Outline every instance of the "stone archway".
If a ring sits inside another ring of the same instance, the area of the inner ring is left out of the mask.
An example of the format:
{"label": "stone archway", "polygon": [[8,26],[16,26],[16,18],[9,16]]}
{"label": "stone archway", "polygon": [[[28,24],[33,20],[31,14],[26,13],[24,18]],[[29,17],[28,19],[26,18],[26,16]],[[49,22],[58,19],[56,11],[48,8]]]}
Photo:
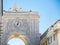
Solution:
{"label": "stone archway", "polygon": [[2,27],[1,32],[3,32],[1,34],[1,38],[0,36],[1,40],[1,45],[7,45],[7,42],[11,39],[16,37],[22,39],[24,41],[25,45],[38,45],[40,40],[39,27],[39,16],[37,12],[31,12],[23,11],[19,10],[21,8],[17,8],[18,9],[17,12],[15,8],[17,7],[15,5],[13,9],[14,10],[9,11],[5,11],[3,12],[2,21],[2,26],[0,24],[1,29]]}
{"label": "stone archway", "polygon": [[27,41],[26,36],[23,35],[19,33],[15,33],[11,35],[10,35],[8,39],[8,41],[14,38],[18,38],[22,40],[24,40],[22,41],[26,44],[24,45],[27,45]]}

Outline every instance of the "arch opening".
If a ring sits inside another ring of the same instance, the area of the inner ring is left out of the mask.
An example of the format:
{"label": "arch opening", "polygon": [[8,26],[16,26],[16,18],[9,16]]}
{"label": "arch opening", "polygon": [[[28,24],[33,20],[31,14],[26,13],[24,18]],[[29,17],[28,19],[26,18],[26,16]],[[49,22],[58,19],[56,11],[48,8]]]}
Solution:
{"label": "arch opening", "polygon": [[10,45],[25,45],[24,41],[22,39],[18,38],[11,38],[13,39],[9,40],[7,44]]}

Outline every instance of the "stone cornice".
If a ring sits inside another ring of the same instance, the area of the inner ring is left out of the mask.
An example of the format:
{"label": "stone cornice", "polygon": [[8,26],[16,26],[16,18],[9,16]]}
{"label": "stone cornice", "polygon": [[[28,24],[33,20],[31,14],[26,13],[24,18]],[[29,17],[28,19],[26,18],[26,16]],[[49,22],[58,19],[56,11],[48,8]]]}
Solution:
{"label": "stone cornice", "polygon": [[25,18],[35,19],[39,19],[40,18],[38,14],[39,13],[3,13],[3,16],[1,17],[8,18],[20,18],[27,19]]}
{"label": "stone cornice", "polygon": [[37,16],[3,16],[3,18],[22,18],[20,19],[24,18],[22,19],[29,19],[27,18],[32,19],[39,19],[39,17]]}

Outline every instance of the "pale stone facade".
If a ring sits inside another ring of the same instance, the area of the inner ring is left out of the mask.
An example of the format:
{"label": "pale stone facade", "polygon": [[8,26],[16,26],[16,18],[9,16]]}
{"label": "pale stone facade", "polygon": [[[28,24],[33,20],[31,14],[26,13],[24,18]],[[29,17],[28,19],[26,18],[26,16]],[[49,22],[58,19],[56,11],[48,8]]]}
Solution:
{"label": "pale stone facade", "polygon": [[1,27],[1,33],[2,31],[1,35],[2,33],[1,40],[1,45],[7,45],[7,42],[11,39],[15,37],[21,38],[25,43],[27,45],[39,45],[40,38],[39,29],[39,16],[37,12],[28,11],[24,11],[17,6],[15,4],[14,7],[12,10],[10,9],[7,11],[3,11],[2,22],[0,25]]}
{"label": "pale stone facade", "polygon": [[48,28],[46,32],[40,37],[41,41],[40,39],[40,45],[60,45],[60,20],[58,20],[55,24]]}

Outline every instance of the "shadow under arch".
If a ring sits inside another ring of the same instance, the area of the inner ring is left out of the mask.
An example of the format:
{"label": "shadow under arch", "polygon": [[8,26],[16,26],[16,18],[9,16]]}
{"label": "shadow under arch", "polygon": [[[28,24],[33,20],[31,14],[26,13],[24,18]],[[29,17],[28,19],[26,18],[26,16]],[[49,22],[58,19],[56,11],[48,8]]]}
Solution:
{"label": "shadow under arch", "polygon": [[8,41],[14,38],[18,38],[24,41],[25,45],[27,45],[27,37],[24,35],[19,33],[15,33],[13,34],[8,37]]}

